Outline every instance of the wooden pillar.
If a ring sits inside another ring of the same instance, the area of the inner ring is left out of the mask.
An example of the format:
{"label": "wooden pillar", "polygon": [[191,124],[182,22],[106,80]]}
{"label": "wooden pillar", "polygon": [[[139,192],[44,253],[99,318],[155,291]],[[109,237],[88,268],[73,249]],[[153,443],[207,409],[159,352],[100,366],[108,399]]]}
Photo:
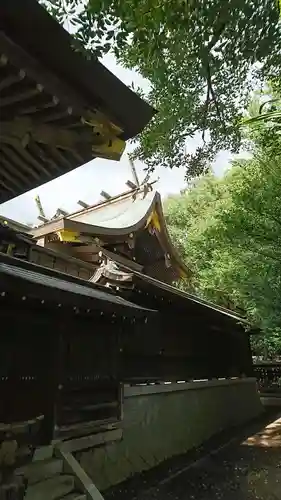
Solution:
{"label": "wooden pillar", "polygon": [[45,344],[46,354],[44,366],[44,371],[42,374],[42,385],[44,388],[46,397],[44,403],[44,418],[40,440],[41,440],[40,445],[46,445],[50,443],[54,437],[57,415],[60,410],[60,394],[63,382],[63,351],[64,347],[63,324],[61,317],[52,318],[52,323],[47,322],[44,326],[45,334],[48,335],[48,342]]}

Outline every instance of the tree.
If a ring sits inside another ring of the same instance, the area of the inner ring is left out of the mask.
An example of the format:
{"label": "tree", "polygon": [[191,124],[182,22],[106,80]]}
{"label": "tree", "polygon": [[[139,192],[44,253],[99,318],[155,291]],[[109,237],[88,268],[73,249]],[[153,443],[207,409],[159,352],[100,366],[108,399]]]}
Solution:
{"label": "tree", "polygon": [[247,120],[244,130],[244,139],[253,155],[251,159],[236,161],[222,179],[217,179],[211,174],[203,176],[181,195],[167,200],[165,208],[169,228],[175,243],[192,271],[192,286],[195,292],[220,304],[230,308],[247,317],[251,325],[261,329],[263,334],[252,338],[255,353],[270,356],[281,353],[281,208],[280,200],[281,184],[281,152],[279,116],[281,88],[269,86],[267,95],[256,93],[249,107],[248,115],[262,115],[262,119]]}
{"label": "tree", "polygon": [[188,284],[195,292],[200,294],[203,292],[201,284],[200,273],[202,269],[211,257],[214,249],[218,242],[211,241],[206,235],[211,228],[217,221],[217,215],[228,196],[225,182],[216,178],[211,172],[194,180],[185,191],[181,195],[171,196],[164,203],[164,211],[170,234],[174,243],[178,248],[183,258],[191,270],[192,277]]}
{"label": "tree", "polygon": [[196,181],[195,185],[183,195],[167,200],[166,209],[168,226],[175,243],[179,248],[187,264],[191,268],[193,275],[192,287],[195,292],[204,297],[229,308],[245,316],[253,327],[261,328],[263,335],[254,338],[255,352],[260,353],[266,351],[267,355],[281,351],[281,207],[280,203],[281,181],[281,163],[270,158],[266,160],[261,158],[237,162],[221,181],[210,174]]}
{"label": "tree", "polygon": [[[281,29],[277,4],[274,0],[159,0],[86,0],[82,4],[75,0],[42,0],[62,24],[67,17],[76,31],[76,40],[79,46],[91,50],[96,57],[113,50],[119,61],[129,68],[137,69],[152,85],[146,98],[159,112],[145,130],[137,139],[136,156],[147,163],[149,170],[161,164],[170,167],[185,165],[187,172],[187,178],[191,178],[202,173],[219,150],[226,149],[237,152],[241,142],[240,122],[244,108],[256,83],[280,76],[281,60]],[[186,141],[199,132],[202,136],[202,142],[194,154],[186,153]]]}
{"label": "tree", "polygon": [[270,84],[264,92],[256,92],[252,100],[248,109],[248,115],[244,121],[246,127],[245,136],[248,141],[248,147],[253,153],[266,152],[267,156],[270,156],[274,158],[280,157],[281,153],[281,80]]}

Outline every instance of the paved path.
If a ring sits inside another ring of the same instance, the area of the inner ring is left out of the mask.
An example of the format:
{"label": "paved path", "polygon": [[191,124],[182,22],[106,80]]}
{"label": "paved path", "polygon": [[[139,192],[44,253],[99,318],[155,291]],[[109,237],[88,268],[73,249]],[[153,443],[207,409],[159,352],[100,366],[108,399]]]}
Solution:
{"label": "paved path", "polygon": [[[281,500],[281,418],[276,419],[260,430],[239,443],[237,441],[222,449],[203,458],[180,474],[160,480],[157,485],[152,488],[143,484],[140,490],[131,491],[130,500],[252,500]],[[121,496],[113,495],[114,499],[124,498],[120,490]]]}

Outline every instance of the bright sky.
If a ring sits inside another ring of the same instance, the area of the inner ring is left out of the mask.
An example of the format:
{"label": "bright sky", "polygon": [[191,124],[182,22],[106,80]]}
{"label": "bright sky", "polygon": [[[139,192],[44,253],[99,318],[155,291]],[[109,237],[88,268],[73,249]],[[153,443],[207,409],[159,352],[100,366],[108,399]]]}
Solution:
{"label": "bright sky", "polygon": [[[0,205],[0,214],[23,223],[37,223],[38,211],[34,199],[38,193],[47,217],[53,216],[58,206],[68,211],[78,210],[77,200],[82,200],[87,203],[92,204],[100,200],[100,193],[102,189],[111,195],[115,195],[127,189],[125,182],[132,177],[128,156],[125,152],[120,162],[97,159],[92,161],[61,177],[6,203]],[[160,178],[155,188],[161,193],[162,197],[179,192],[185,185],[184,179],[185,171],[179,167],[172,170],[159,167],[150,180]],[[148,82],[135,72],[123,68],[118,65],[112,56],[107,56],[102,60],[103,64],[128,86],[133,82],[137,86],[147,88]],[[230,153],[222,152],[218,157],[213,167],[216,174],[221,176],[227,167],[231,158]],[[144,178],[146,172],[143,172],[144,164],[135,162],[140,181]],[[199,140],[193,139],[188,146],[189,151],[195,150]],[[126,149],[130,151],[130,146]]]}

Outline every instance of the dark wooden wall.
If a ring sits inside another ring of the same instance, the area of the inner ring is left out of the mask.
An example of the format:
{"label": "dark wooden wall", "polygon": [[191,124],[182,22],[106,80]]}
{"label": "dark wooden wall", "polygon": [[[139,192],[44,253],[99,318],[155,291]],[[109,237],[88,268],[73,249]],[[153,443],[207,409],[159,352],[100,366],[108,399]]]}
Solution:
{"label": "dark wooden wall", "polygon": [[199,320],[185,323],[177,314],[161,312],[156,318],[150,318],[145,328],[137,323],[133,332],[123,332],[121,337],[122,349],[120,363],[121,379],[128,382],[132,381],[147,382],[154,380],[169,381],[208,379],[253,376],[252,362],[248,336],[243,330],[233,331],[212,331],[207,324],[202,325]]}
{"label": "dark wooden wall", "polygon": [[10,266],[8,274],[1,274],[15,259],[4,257],[0,263],[0,422],[24,421],[44,415],[39,438],[41,444],[48,442],[56,435],[64,435],[89,422],[99,423],[117,421],[121,415],[121,383],[209,379],[248,376],[252,376],[252,364],[248,336],[240,325],[215,311],[191,307],[188,301],[178,302],[160,298],[151,293],[146,295],[146,304],[140,300],[143,306],[149,303],[159,311],[144,310],[120,303],[117,298],[85,282],[74,283],[76,279],[72,277],[67,284],[65,275],[55,278],[55,272],[16,260],[15,267]]}
{"label": "dark wooden wall", "polygon": [[120,378],[118,372],[118,339],[115,326],[118,322],[112,322],[112,315],[106,314],[89,318],[85,315],[78,315],[68,310],[53,310],[43,305],[37,306],[28,299],[21,302],[8,300],[1,302],[0,317],[2,327],[0,333],[0,422],[7,423],[18,421],[23,421],[44,415],[41,438],[45,443],[52,439],[54,426],[63,432],[68,426],[76,426],[84,422],[95,421],[116,421],[120,416]]}

